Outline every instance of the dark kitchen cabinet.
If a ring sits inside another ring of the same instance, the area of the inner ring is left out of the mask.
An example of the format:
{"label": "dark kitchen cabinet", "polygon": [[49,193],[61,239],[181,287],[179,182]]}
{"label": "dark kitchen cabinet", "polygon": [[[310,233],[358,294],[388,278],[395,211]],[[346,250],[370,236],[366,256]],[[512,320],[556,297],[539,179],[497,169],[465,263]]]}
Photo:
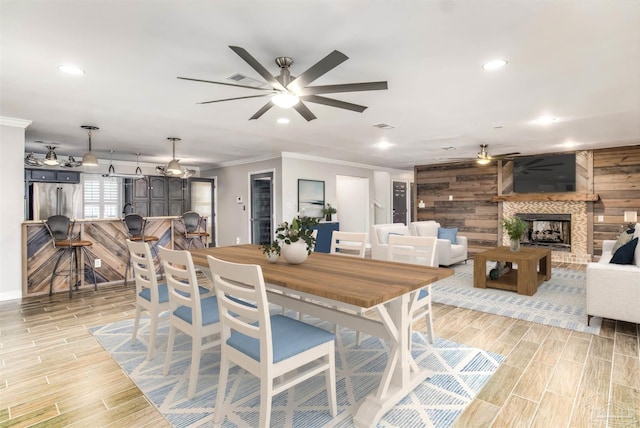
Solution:
{"label": "dark kitchen cabinet", "polygon": [[25,169],[25,180],[31,182],[40,182],[63,183],[80,183],[80,172],[70,171],[42,170],[36,169]]}
{"label": "dark kitchen cabinet", "polygon": [[[151,176],[133,180],[129,179],[125,179],[125,200],[132,205],[134,212],[144,217],[175,216],[180,216],[184,212],[185,202],[185,180],[173,177]],[[128,187],[132,187],[132,191],[127,191]]]}
{"label": "dark kitchen cabinet", "polygon": [[167,179],[168,195],[168,216],[181,216],[185,212],[186,180],[179,178],[171,177]]}

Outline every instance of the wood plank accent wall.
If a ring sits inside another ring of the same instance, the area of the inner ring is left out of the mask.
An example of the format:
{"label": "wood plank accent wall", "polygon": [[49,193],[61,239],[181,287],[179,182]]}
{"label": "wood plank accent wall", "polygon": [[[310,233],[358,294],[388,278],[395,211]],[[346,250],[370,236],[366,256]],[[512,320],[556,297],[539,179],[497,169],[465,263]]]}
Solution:
{"label": "wood plank accent wall", "polygon": [[[419,221],[428,220],[434,220],[438,222],[444,227],[457,227],[460,234],[466,236],[469,240],[469,250],[473,252],[496,246],[497,241],[498,204],[491,200],[497,193],[498,174],[496,165],[479,166],[473,163],[464,164],[428,165],[414,167],[416,195],[414,218]],[[425,208],[417,208],[421,199],[425,204]]]}
{"label": "wood plank accent wall", "polygon": [[[640,215],[640,144],[621,148],[602,149],[594,151],[593,162],[593,184],[594,192],[600,195],[599,201],[594,203],[593,212],[593,224],[594,254],[599,256],[602,252],[602,241],[606,239],[615,239],[620,232],[624,222],[623,215],[624,211],[636,211]],[[598,222],[598,216],[603,216],[603,222]]]}
{"label": "wood plank accent wall", "polygon": [[[499,196],[513,194],[513,162],[505,161],[499,166],[492,164],[483,167],[472,163],[421,165],[414,167],[415,192],[414,217],[418,220],[436,220],[446,227],[458,227],[461,234],[467,236],[471,253],[496,246],[502,235],[498,225],[503,211]],[[635,210],[640,214],[640,144],[617,148],[580,151],[576,152],[576,192],[587,196],[587,220],[588,254],[601,255],[602,239],[616,239],[623,221],[623,212]],[[604,222],[597,222],[598,215],[604,215]],[[424,202],[426,208],[417,208],[420,201]],[[593,197],[588,195],[599,195],[598,200],[592,203]],[[454,200],[449,201],[449,194]]]}

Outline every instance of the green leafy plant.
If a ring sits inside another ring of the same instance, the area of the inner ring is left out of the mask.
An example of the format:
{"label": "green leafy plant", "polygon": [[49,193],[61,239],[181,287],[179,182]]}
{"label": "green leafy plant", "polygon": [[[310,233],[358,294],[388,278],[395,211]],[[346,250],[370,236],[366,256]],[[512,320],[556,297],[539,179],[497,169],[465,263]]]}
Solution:
{"label": "green leafy plant", "polygon": [[283,245],[287,245],[301,240],[306,243],[307,253],[310,254],[315,245],[316,240],[313,236],[313,226],[317,225],[318,221],[316,218],[308,217],[294,217],[290,223],[284,222],[279,225],[276,230],[276,238]]}
{"label": "green leafy plant", "polygon": [[510,218],[506,218],[502,220],[502,226],[508,235],[511,240],[520,240],[527,228],[527,223],[515,215],[514,217]]}
{"label": "green leafy plant", "polygon": [[337,209],[336,208],[331,206],[331,204],[327,204],[326,207],[322,208],[322,214],[325,216],[331,215],[337,213]]}
{"label": "green leafy plant", "polygon": [[270,243],[265,243],[261,245],[262,251],[263,253],[269,255],[267,254],[274,253],[280,255],[281,253],[281,248],[278,242],[279,241],[274,241]]}

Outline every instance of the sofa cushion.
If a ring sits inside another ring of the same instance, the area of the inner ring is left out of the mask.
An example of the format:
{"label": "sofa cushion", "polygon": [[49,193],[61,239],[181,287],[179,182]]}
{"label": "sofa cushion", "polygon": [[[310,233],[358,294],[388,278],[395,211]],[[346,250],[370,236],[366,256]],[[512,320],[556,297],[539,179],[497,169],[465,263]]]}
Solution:
{"label": "sofa cushion", "polygon": [[439,223],[433,222],[415,222],[413,224],[415,232],[418,236],[434,237],[438,237]]}
{"label": "sofa cushion", "polygon": [[633,233],[634,233],[632,229],[624,231],[623,231],[617,238],[613,248],[612,250],[612,254],[614,253],[621,247],[633,239],[634,237]]}
{"label": "sofa cushion", "polygon": [[438,239],[447,239],[453,244],[457,244],[457,235],[458,229],[456,228],[445,228],[439,227],[438,230],[438,236],[437,234]]}
{"label": "sofa cushion", "polygon": [[638,238],[634,238],[622,246],[616,251],[613,253],[613,257],[611,258],[610,263],[617,264],[635,264],[635,254],[637,245],[639,240]]}

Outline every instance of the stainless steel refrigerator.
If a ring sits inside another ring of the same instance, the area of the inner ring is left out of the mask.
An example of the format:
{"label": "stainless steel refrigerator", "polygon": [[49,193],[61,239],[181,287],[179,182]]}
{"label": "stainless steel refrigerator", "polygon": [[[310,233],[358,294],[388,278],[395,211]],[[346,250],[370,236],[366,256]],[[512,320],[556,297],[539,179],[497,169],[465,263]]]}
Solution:
{"label": "stainless steel refrigerator", "polygon": [[72,219],[76,219],[83,218],[83,201],[82,184],[58,183],[32,183],[30,193],[31,206],[29,210],[33,220],[45,220],[53,215],[64,215]]}

